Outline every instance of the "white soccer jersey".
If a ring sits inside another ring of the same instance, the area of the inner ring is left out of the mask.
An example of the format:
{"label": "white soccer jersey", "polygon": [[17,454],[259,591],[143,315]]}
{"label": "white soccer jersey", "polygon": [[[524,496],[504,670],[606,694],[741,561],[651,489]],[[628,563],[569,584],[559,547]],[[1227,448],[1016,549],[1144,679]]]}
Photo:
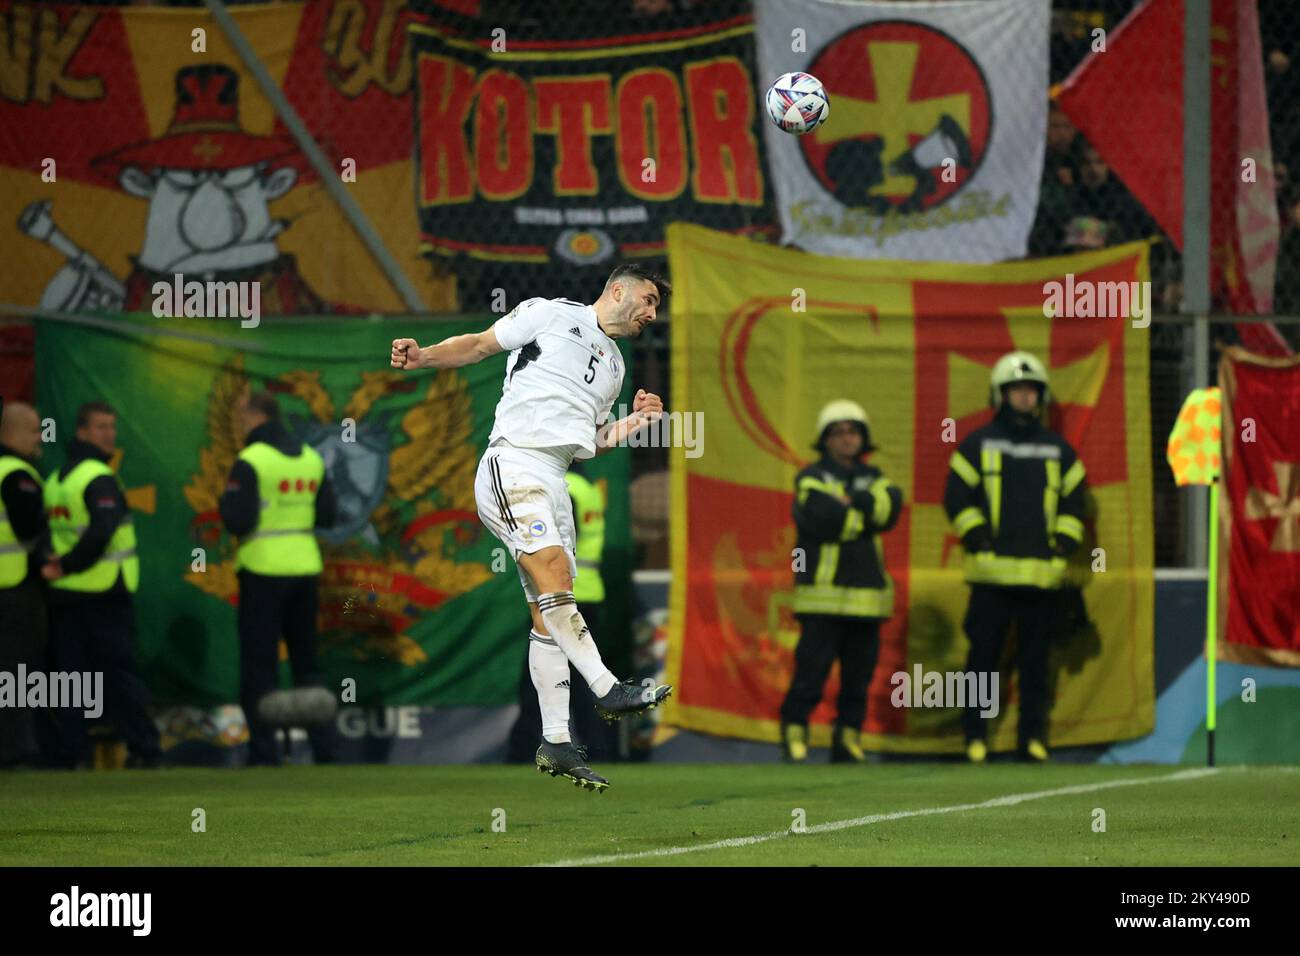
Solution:
{"label": "white soccer jersey", "polygon": [[509,351],[502,396],[496,408],[495,423],[488,443],[500,437],[519,448],[558,448],[577,446],[574,457],[582,459],[594,457],[596,427],[604,424],[621,389],[624,370],[616,343],[599,328],[593,307],[564,299],[530,298],[492,325],[501,348]]}

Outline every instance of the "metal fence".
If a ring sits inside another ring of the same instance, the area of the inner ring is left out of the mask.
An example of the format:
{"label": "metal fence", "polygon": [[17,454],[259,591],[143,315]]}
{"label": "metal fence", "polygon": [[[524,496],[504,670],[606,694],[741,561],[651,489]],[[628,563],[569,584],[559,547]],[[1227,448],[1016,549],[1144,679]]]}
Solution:
{"label": "metal fence", "polygon": [[[1198,494],[1175,490],[1164,460],[1164,440],[1188,389],[1212,380],[1218,344],[1239,342],[1242,333],[1230,301],[1209,283],[1208,273],[1223,266],[1221,249],[1210,248],[1209,223],[1219,217],[1236,215],[1243,195],[1234,177],[1239,163],[1233,138],[1218,135],[1211,115],[1212,97],[1208,92],[1183,118],[1189,135],[1209,128],[1209,150],[1186,166],[1188,261],[1097,149],[1054,103],[1050,108],[1039,208],[1029,242],[1030,256],[1055,255],[1148,237],[1155,239],[1151,257],[1155,322],[1151,327],[1151,414],[1157,564],[1165,567],[1195,564],[1201,552],[1197,529],[1205,526]],[[1284,315],[1300,311],[1300,171],[1300,114],[1300,8],[1291,0],[1256,0],[1272,156],[1271,166],[1279,228],[1273,310]],[[519,39],[563,29],[576,38],[596,37],[632,27],[672,29],[703,9],[748,10],[745,0],[443,0],[450,7],[482,25],[506,24]],[[1049,87],[1042,95],[1049,99],[1096,47],[1099,34],[1113,44],[1118,26],[1139,4],[1132,0],[1053,0],[1051,22]],[[672,325],[667,321],[647,331],[635,345],[637,384],[672,398],[668,345]],[[640,500],[646,526],[666,524],[666,449],[640,448],[633,451],[634,475],[645,478],[646,493]],[[501,282],[489,266],[459,269],[459,310],[485,307]],[[1207,87],[1224,64],[1223,38],[1210,21],[1219,0],[1187,6],[1205,13],[1194,39],[1208,39],[1210,66]],[[1143,51],[1164,77],[1185,69],[1180,34],[1172,32]],[[347,43],[371,43],[351,36],[350,5],[318,0],[331,5],[325,46],[336,56]],[[1300,347],[1300,322],[1277,321],[1278,334],[1292,349]],[[598,290],[538,288],[524,293],[592,299]],[[409,63],[394,59],[398,71],[384,81],[409,85]],[[1129,123],[1130,102],[1114,102],[1114,124]],[[410,143],[413,129],[393,127],[386,135]],[[169,0],[156,6],[195,7],[204,0]],[[1196,183],[1208,185],[1209,204],[1196,202]],[[645,563],[656,565],[663,549],[649,547]],[[1150,149],[1181,149],[1183,145],[1151,140]],[[329,129],[311,129],[328,151]],[[404,18],[416,4],[394,4]],[[449,270],[449,263],[431,260],[430,269]],[[1199,163],[1213,180],[1195,178]],[[1148,0],[1155,4],[1182,4],[1177,0]]]}
{"label": "metal fence", "polygon": [[[1175,245],[1062,110],[1051,104],[1038,214],[1030,241],[1029,256],[1055,255],[1153,237],[1151,262],[1155,320],[1150,330],[1150,354],[1155,560],[1160,568],[1203,565],[1204,494],[1176,488],[1165,460],[1165,443],[1186,393],[1194,387],[1212,383],[1220,346],[1241,342],[1241,324],[1220,290],[1213,290],[1207,308],[1196,310],[1184,292],[1183,260]],[[1300,174],[1291,175],[1300,159],[1300,7],[1290,0],[1257,0],[1280,233],[1274,292],[1274,315],[1262,316],[1292,350],[1300,348],[1300,321],[1288,315],[1300,309]],[[1092,53],[1099,29],[1112,38],[1117,26],[1138,4],[1133,0],[1054,0],[1052,5],[1050,79],[1054,90]],[[669,329],[659,328],[636,344],[640,367],[669,393],[667,350]],[[1207,163],[1213,174],[1238,167],[1239,157],[1224,153],[1234,148],[1229,138],[1211,136]],[[1166,44],[1150,47],[1148,54],[1175,71],[1184,68],[1176,34]],[[667,466],[664,450],[639,449],[634,460],[634,475],[646,474]],[[1234,193],[1215,180],[1208,218],[1231,213],[1222,206],[1233,202]],[[1126,102],[1114,102],[1115,123],[1126,123]],[[1223,37],[1211,36],[1211,69],[1223,67],[1213,45]],[[1202,312],[1201,328],[1189,310]],[[1208,115],[1210,102],[1200,104]]]}

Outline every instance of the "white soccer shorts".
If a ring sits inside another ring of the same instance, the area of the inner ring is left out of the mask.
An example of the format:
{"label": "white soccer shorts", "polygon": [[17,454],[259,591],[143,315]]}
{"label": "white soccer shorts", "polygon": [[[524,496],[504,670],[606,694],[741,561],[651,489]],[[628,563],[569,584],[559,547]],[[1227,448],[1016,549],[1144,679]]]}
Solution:
{"label": "white soccer shorts", "polygon": [[[563,470],[534,454],[505,444],[489,448],[480,462],[475,481],[475,496],[479,519],[507,549],[515,560],[523,553],[534,553],[548,546],[563,546],[569,559],[571,575],[576,579],[576,533],[572,505]],[[528,603],[537,602],[539,594],[528,576],[520,566],[518,572]]]}

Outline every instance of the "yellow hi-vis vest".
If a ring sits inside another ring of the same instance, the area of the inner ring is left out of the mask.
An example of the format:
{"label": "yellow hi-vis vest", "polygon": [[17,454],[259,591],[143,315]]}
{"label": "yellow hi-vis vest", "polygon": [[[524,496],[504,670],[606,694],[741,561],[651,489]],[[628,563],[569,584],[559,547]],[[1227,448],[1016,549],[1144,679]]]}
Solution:
{"label": "yellow hi-vis vest", "polygon": [[[86,488],[94,480],[102,476],[113,476],[121,489],[121,484],[107,464],[95,459],[88,459],[79,463],[61,480],[57,471],[51,475],[44,485],[44,499],[49,520],[52,548],[59,558],[73,549],[89,527],[90,515],[84,500]],[[111,590],[121,572],[127,591],[135,594],[139,580],[139,566],[136,551],[136,535],[129,511],[115,530],[98,562],[85,571],[64,576],[51,582],[53,587],[71,591],[97,593]]]}
{"label": "yellow hi-vis vest", "polygon": [[239,459],[248,463],[257,475],[260,508],[258,523],[254,531],[240,539],[235,567],[265,576],[305,576],[319,574],[322,570],[321,554],[314,534],[316,498],[324,476],[324,461],[315,450],[304,443],[299,454],[291,458],[265,442],[255,442],[239,453]]}
{"label": "yellow hi-vis vest", "polygon": [[574,583],[573,594],[579,604],[604,602],[605,590],[600,570],[604,541],[605,515],[605,502],[599,487],[576,473],[570,472],[565,475],[569,492],[576,506],[575,522],[577,539],[575,555],[578,573]]}
{"label": "yellow hi-vis vest", "polygon": [[[17,539],[5,509],[4,503],[0,499],[0,589],[13,587],[21,583],[26,576],[28,567],[28,549]],[[27,472],[41,487],[41,480],[37,471],[25,461],[15,456],[0,456],[0,485],[15,471]]]}

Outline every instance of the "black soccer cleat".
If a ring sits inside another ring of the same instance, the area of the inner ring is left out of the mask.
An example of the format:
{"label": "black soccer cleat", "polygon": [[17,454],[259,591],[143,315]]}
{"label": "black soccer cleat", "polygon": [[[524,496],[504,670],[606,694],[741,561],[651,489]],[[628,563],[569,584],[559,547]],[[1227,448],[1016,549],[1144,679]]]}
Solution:
{"label": "black soccer cleat", "polygon": [[625,716],[644,712],[655,708],[670,696],[673,689],[671,685],[658,685],[653,682],[642,684],[632,678],[615,684],[606,695],[596,700],[596,708],[600,716],[607,721],[616,721]]}
{"label": "black soccer cleat", "polygon": [[587,749],[569,742],[555,744],[544,740],[536,753],[535,760],[539,772],[567,778],[580,788],[602,793],[609,787],[609,782],[586,765]]}

